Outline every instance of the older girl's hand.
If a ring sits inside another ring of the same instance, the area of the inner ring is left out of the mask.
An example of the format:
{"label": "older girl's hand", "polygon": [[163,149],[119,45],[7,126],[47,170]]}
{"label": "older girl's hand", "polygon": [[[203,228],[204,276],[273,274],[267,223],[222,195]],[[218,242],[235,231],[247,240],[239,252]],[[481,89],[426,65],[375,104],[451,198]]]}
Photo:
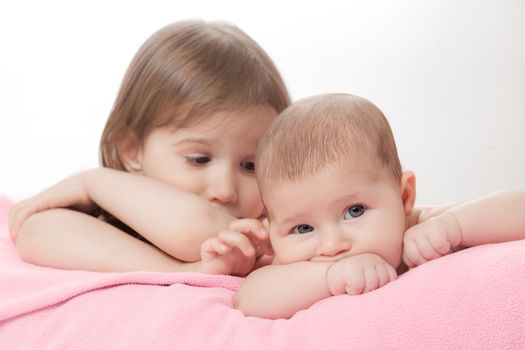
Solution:
{"label": "older girl's hand", "polygon": [[85,187],[84,178],[89,171],[87,171],[69,177],[54,185],[46,189],[34,196],[18,203],[11,207],[8,216],[8,225],[11,237],[15,241],[20,228],[26,219],[32,214],[54,208],[65,208],[69,207],[80,211],[87,212],[93,211],[95,207],[95,203],[91,200]]}
{"label": "older girl's hand", "polygon": [[201,254],[202,272],[213,274],[228,274],[240,276],[245,276],[258,266],[257,262],[259,258],[271,255],[273,252],[269,240],[267,231],[264,226],[259,220],[253,219],[241,219],[232,222],[227,229],[220,232],[217,237],[213,237],[206,240],[201,246]]}

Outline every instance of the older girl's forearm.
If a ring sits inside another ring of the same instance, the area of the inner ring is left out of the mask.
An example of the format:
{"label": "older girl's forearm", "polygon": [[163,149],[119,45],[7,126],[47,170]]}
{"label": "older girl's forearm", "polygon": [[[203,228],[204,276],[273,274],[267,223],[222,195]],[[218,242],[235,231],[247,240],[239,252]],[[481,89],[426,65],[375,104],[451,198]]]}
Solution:
{"label": "older girl's forearm", "polygon": [[85,179],[86,189],[91,199],[103,208],[128,225],[166,253],[184,261],[197,261],[200,257],[200,246],[203,241],[217,234],[220,230],[225,229],[234,218],[220,208],[214,207],[198,196],[190,192],[184,191],[159,181],[142,176],[104,168],[98,168],[88,173]]}
{"label": "older girl's forearm", "polygon": [[136,239],[108,224],[86,214],[66,209],[52,209],[31,215],[22,226],[16,244],[21,257],[26,261],[38,265],[64,269],[84,270],[105,272],[150,271],[166,272],[179,271],[200,271],[200,262],[194,263],[184,263],[179,261],[150,245]]}

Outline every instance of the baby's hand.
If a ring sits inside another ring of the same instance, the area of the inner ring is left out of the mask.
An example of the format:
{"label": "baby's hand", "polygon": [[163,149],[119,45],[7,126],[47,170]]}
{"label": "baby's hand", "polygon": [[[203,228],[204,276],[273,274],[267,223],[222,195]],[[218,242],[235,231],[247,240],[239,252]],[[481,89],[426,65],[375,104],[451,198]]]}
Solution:
{"label": "baby's hand", "polygon": [[227,230],[222,231],[215,237],[206,240],[201,246],[201,254],[202,272],[212,274],[230,274],[240,276],[245,276],[254,269],[257,257],[258,258],[264,254],[271,255],[272,251],[267,232],[260,221],[252,219],[242,219],[231,222]]}
{"label": "baby's hand", "polygon": [[35,213],[54,208],[61,208],[72,207],[75,209],[88,212],[94,209],[95,205],[89,197],[83,181],[83,173],[79,173],[65,179],[30,198],[20,202],[10,208],[8,219],[8,225],[10,233],[12,239],[15,240],[20,228],[26,219],[31,215]]}
{"label": "baby's hand", "polygon": [[330,266],[327,272],[327,285],[329,290],[332,295],[340,295],[346,293],[352,295],[356,295],[374,290],[385,285],[390,282],[396,279],[397,275],[395,269],[383,259],[375,254],[363,254],[352,256],[335,262]]}
{"label": "baby's hand", "polygon": [[443,214],[433,217],[414,226],[407,230],[404,235],[403,254],[403,260],[408,267],[413,267],[447,254],[460,245],[462,237],[461,228],[455,216],[450,213],[443,213]]}

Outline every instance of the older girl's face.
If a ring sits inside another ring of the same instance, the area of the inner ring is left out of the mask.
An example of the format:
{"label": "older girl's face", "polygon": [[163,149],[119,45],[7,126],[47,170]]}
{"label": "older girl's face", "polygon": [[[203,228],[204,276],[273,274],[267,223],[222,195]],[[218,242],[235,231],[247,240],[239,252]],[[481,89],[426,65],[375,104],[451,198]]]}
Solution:
{"label": "older girl's face", "polygon": [[263,207],[254,173],[256,148],[260,139],[277,113],[271,106],[263,105],[243,109],[217,112],[194,126],[174,130],[170,128],[160,128],[151,132],[146,139],[139,153],[139,173],[160,180],[184,190],[195,193],[216,206],[224,208],[233,216],[239,218],[257,218],[263,213]]}

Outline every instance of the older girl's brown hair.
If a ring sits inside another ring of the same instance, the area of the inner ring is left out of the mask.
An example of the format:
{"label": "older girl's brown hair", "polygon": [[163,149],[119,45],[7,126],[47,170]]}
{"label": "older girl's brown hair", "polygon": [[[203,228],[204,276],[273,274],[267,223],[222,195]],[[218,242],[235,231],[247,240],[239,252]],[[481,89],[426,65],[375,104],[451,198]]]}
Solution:
{"label": "older girl's brown hair", "polygon": [[152,35],[142,46],[133,59],[125,75],[119,92],[103,132],[100,144],[100,158],[102,166],[121,170],[125,170],[118,151],[119,143],[128,137],[132,137],[141,144],[153,129],[164,126],[181,127],[188,126],[198,122],[216,111],[268,104],[279,113],[290,104],[290,99],[281,76],[270,58],[256,42],[234,25],[222,22],[208,22],[193,20],[178,22],[167,26]]}
{"label": "older girl's brown hair", "polygon": [[300,180],[319,171],[332,162],[361,161],[363,166],[376,165],[386,169],[396,181],[401,179],[402,171],[394,139],[390,126],[382,112],[368,100],[348,94],[325,94],[299,100],[283,111],[271,124],[259,144],[256,157],[256,175],[263,197],[270,187],[274,184]]}

